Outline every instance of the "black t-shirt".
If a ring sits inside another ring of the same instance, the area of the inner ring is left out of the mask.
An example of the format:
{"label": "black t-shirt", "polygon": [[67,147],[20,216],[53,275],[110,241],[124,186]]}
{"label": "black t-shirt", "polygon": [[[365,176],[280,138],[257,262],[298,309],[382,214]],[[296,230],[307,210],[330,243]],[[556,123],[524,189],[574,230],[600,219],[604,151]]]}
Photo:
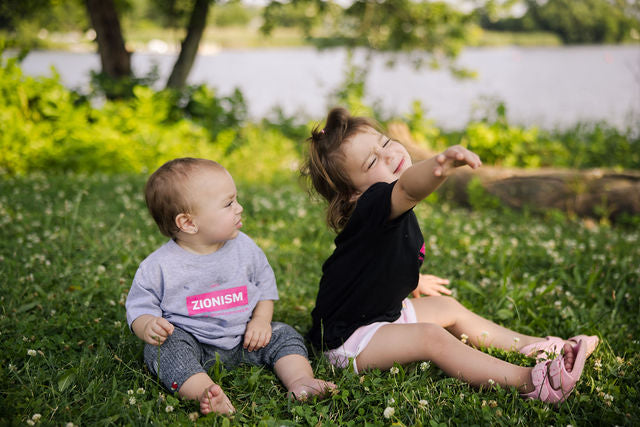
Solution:
{"label": "black t-shirt", "polygon": [[340,347],[358,327],[380,321],[394,321],[399,318],[403,300],[417,286],[420,268],[424,258],[424,241],[414,211],[410,210],[390,221],[391,203],[391,193],[395,183],[380,183],[373,185],[361,195],[351,216],[345,227],[336,237],[334,253],[325,261],[315,307],[312,313],[313,324],[308,336],[315,347],[327,350]]}

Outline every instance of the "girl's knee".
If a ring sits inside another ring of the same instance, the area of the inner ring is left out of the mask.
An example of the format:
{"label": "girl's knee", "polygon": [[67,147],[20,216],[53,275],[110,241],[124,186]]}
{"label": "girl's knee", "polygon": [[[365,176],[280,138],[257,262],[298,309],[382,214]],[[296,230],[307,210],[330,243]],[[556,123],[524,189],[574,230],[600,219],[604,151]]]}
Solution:
{"label": "girl's knee", "polygon": [[449,333],[446,329],[439,325],[434,323],[419,323],[420,333],[420,338],[419,343],[425,347],[431,349],[438,346],[445,340],[448,338]]}

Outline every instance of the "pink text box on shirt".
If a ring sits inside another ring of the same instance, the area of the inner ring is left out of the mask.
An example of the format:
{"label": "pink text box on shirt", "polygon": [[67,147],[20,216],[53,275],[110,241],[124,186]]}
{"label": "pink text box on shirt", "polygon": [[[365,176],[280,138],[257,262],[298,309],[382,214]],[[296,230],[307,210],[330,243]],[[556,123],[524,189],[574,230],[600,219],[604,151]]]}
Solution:
{"label": "pink text box on shirt", "polygon": [[203,313],[228,309],[248,304],[248,294],[246,285],[238,287],[227,289],[186,297],[186,301],[189,315],[191,316]]}

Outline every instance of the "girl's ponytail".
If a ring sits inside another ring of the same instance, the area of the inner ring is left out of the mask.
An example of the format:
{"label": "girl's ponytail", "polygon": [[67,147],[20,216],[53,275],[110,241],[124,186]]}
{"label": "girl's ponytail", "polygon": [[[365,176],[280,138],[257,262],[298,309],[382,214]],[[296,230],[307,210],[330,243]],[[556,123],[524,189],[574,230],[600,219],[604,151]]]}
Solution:
{"label": "girl's ponytail", "polygon": [[352,117],[345,108],[334,108],[329,113],[324,128],[315,127],[311,133],[311,137],[307,139],[309,143],[308,155],[301,169],[301,175],[309,180],[312,187],[315,191],[328,201],[327,224],[338,233],[345,226],[355,206],[353,199],[356,189],[344,169],[344,155],[341,149],[342,144],[351,137],[366,127],[377,129],[377,125],[369,119],[362,117]]}

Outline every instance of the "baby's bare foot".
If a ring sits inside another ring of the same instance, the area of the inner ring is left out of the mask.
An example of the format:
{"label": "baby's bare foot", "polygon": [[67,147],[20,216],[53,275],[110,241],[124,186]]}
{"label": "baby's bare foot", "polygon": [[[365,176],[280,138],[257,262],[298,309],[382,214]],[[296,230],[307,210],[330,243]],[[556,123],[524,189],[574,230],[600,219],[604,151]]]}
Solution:
{"label": "baby's bare foot", "polygon": [[575,354],[573,348],[569,343],[565,342],[564,346],[563,347],[563,359],[565,368],[567,372],[571,372],[573,368],[575,360]]}
{"label": "baby's bare foot", "polygon": [[222,414],[229,414],[235,412],[235,409],[228,398],[222,390],[216,383],[204,390],[204,391],[199,400],[200,402],[200,412],[205,415],[211,412]]}
{"label": "baby's bare foot", "polygon": [[313,395],[324,396],[332,390],[336,389],[336,385],[333,383],[310,377],[303,377],[293,383],[289,389],[289,395],[298,400],[305,401],[308,397]]}

